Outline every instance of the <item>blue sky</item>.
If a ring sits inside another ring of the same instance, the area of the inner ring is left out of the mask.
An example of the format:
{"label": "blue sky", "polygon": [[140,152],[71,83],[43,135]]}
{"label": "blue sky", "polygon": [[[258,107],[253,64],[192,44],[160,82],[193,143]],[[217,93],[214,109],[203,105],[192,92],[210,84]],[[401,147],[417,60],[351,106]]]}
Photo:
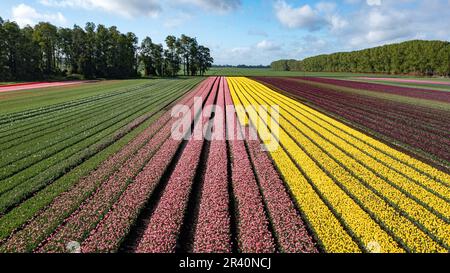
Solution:
{"label": "blue sky", "polygon": [[0,15],[3,19],[14,20],[21,25],[34,24],[40,21],[48,21],[59,26],[84,25],[88,20],[97,24],[116,25],[123,32],[131,31],[137,34],[139,38],[150,36],[155,42],[163,42],[165,37],[169,34],[179,35],[183,33],[197,38],[199,42],[210,47],[216,64],[268,64],[273,60],[283,58],[301,59],[313,55],[364,48],[412,39],[433,39],[448,40],[450,36],[450,0],[324,0],[320,1],[302,0],[174,0],[168,1],[154,0],[3,0],[0,3]]}

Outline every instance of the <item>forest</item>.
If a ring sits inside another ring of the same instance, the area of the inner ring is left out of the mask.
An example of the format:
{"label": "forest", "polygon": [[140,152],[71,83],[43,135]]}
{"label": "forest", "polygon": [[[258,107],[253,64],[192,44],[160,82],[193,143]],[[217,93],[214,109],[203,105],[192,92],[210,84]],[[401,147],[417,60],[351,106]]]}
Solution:
{"label": "forest", "polygon": [[61,28],[46,22],[39,23],[33,27],[27,26],[22,28],[15,22],[5,21],[0,17],[0,81],[12,81],[71,78],[93,79],[98,78],[130,78],[140,76],[151,76],[172,77],[176,76],[182,71],[183,75],[203,75],[213,62],[209,48],[199,44],[195,38],[183,35],[179,38],[169,35],[165,40],[165,45],[153,43],[151,37],[145,37],[140,45],[137,37],[133,32],[121,33],[115,26],[107,27],[101,24],[87,23],[84,28],[76,25],[72,28]]}
{"label": "forest", "polygon": [[337,53],[326,55],[321,55],[307,58],[303,60],[284,60],[274,61],[271,65],[272,69],[284,71],[328,72],[378,73],[393,74],[402,74],[428,76],[450,76],[450,42],[440,41],[413,40],[401,43],[382,46],[358,51]]}

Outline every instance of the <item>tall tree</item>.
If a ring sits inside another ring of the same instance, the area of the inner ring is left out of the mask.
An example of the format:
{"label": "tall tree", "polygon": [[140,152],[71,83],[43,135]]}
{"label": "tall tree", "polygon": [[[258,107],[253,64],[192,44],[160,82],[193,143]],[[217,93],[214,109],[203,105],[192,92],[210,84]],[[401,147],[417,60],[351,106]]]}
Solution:
{"label": "tall tree", "polygon": [[164,54],[167,61],[166,64],[166,75],[171,76],[173,76],[172,77],[177,75],[180,69],[181,59],[178,54],[177,47],[177,38],[174,36],[167,36],[166,40],[165,40],[168,50],[166,50]]}
{"label": "tall tree", "polygon": [[96,35],[95,31],[96,27],[94,23],[88,22],[85,27],[84,43],[85,43],[84,49],[82,55],[82,62],[80,63],[80,67],[83,75],[87,78],[92,79],[90,78],[95,78],[96,74],[96,68],[95,70],[96,64],[95,53]]}
{"label": "tall tree", "polygon": [[151,52],[153,43],[150,37],[145,37],[141,44],[140,49],[140,59],[143,64],[144,68],[144,74],[145,76],[154,75],[154,66],[152,57]]}
{"label": "tall tree", "polygon": [[53,25],[49,23],[45,22],[41,22],[35,26],[33,36],[34,40],[38,43],[42,50],[43,58],[42,57],[43,65],[43,70],[46,75],[54,74],[57,68],[56,65],[57,45],[58,41],[57,28]]}
{"label": "tall tree", "polygon": [[165,40],[166,48],[160,44],[154,44],[150,38],[146,37],[138,49],[138,39],[133,32],[122,33],[114,26],[108,28],[102,24],[97,26],[93,23],[87,23],[84,28],[76,25],[71,28],[59,28],[49,23],[41,22],[34,27],[28,26],[21,29],[15,22],[3,21],[0,17],[0,80],[12,79],[17,80],[28,80],[48,77],[80,74],[85,78],[124,78],[137,76],[138,66],[144,66],[144,75],[166,76],[175,77],[179,73],[182,62],[185,75],[203,75],[213,62],[209,49],[197,43],[197,39],[184,35],[180,38],[170,35]]}
{"label": "tall tree", "polygon": [[203,76],[207,70],[211,67],[214,60],[211,56],[210,53],[210,49],[204,46],[199,46],[198,50],[199,54],[199,69],[201,76]]}
{"label": "tall tree", "polygon": [[155,73],[155,75],[159,76],[163,76],[164,74],[164,65],[163,50],[163,46],[160,44],[152,44],[151,47],[151,57],[153,61],[153,65]]}
{"label": "tall tree", "polygon": [[182,34],[177,44],[180,48],[178,50],[182,58],[183,62],[183,69],[184,75],[188,75],[190,70],[190,66],[191,56],[190,52],[191,44],[193,40],[192,38],[183,34]]}
{"label": "tall tree", "polygon": [[450,76],[450,68],[448,64],[450,57],[450,42],[442,41],[430,41],[415,40],[394,44],[357,51],[315,56],[299,61],[282,60],[276,61],[271,64],[272,69],[277,70],[291,70],[339,72],[359,72],[401,74],[428,75]]}
{"label": "tall tree", "polygon": [[96,77],[108,77],[108,56],[111,55],[111,45],[112,43],[110,35],[109,29],[103,25],[99,24],[97,27],[95,38],[95,54]]}
{"label": "tall tree", "polygon": [[8,70],[7,63],[8,62],[7,55],[6,33],[6,31],[4,31],[3,26],[4,22],[2,18],[0,16],[0,81],[4,81],[11,77]]}

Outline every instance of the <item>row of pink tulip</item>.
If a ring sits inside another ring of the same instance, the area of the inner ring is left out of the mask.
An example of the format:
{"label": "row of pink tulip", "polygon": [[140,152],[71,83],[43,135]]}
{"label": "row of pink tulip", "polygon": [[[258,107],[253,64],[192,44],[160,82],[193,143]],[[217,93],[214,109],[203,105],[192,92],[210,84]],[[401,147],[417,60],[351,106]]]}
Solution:
{"label": "row of pink tulip", "polygon": [[[271,160],[266,152],[262,150],[262,143],[260,139],[250,139],[250,136],[256,135],[256,131],[252,131],[252,127],[249,126],[244,129],[245,140],[248,146],[249,156],[253,164],[258,179],[262,194],[278,245],[281,252],[296,253],[303,252],[312,253],[317,252],[316,246],[294,204],[286,190],[286,186],[280,177]],[[234,105],[229,90],[225,97],[227,105]]]}
{"label": "row of pink tulip", "polygon": [[[172,125],[174,121],[166,122],[164,127],[155,135],[150,139],[147,144],[131,157],[112,175],[96,190],[94,194],[81,205],[53,234],[46,239],[38,251],[43,252],[64,252],[67,242],[74,241],[82,242],[90,232],[105,215],[142,168],[170,135]],[[163,125],[167,118],[170,117],[170,113],[166,113],[160,120],[155,122],[155,126],[159,126]],[[189,94],[188,99],[192,100],[193,94]]]}
{"label": "row of pink tulip", "polygon": [[262,142],[258,140],[247,140],[250,154],[256,172],[265,202],[271,221],[277,241],[281,251],[287,253],[312,253],[317,252],[316,246],[306,227],[306,225],[297,211],[293,202],[290,198],[289,194],[286,190],[286,186],[280,177],[267,153],[260,149]]}
{"label": "row of pink tulip", "polygon": [[[266,216],[263,201],[251,163],[242,136],[243,131],[239,122],[237,122],[237,118],[234,114],[233,116],[227,116],[227,126],[229,134],[233,134],[229,141],[231,156],[232,184],[235,202],[237,225],[237,238],[239,250],[245,253],[268,253],[275,252],[275,243],[270,231],[268,218]],[[227,86],[226,105],[232,106],[233,104],[230,97],[228,88]]]}
{"label": "row of pink tulip", "polygon": [[[170,253],[175,252],[178,237],[184,218],[197,167],[200,161],[201,152],[204,142],[204,138],[198,139],[191,137],[188,142],[170,178],[155,210],[152,215],[140,241],[136,249],[137,252],[143,252]],[[207,122],[210,118],[210,108],[214,103],[216,97],[219,80],[213,79],[212,91],[206,101],[205,108],[199,123],[195,125],[194,131]]]}
{"label": "row of pink tulip", "polygon": [[[135,182],[131,184],[121,196],[118,201],[96,228],[82,244],[82,252],[110,252],[117,251],[123,239],[129,231],[149,197],[156,187],[166,169],[175,155],[181,141],[170,138],[168,138],[161,147],[135,179]],[[201,97],[206,98],[209,86],[207,81],[202,84],[194,94]],[[170,130],[176,119],[173,119],[170,125],[166,126],[165,130]],[[187,105],[192,106],[193,99]],[[191,108],[191,115],[193,109]]]}
{"label": "row of pink tulip", "polygon": [[[38,246],[40,242],[50,235],[68,216],[75,211],[86,198],[100,187],[101,183],[117,171],[123,163],[127,160],[150,140],[170,118],[170,114],[166,114],[161,117],[129,143],[118,152],[110,157],[105,161],[95,170],[81,179],[68,191],[61,194],[54,199],[51,204],[37,214],[34,218],[6,240],[1,248],[6,251],[23,252],[31,251]],[[133,128],[135,123],[142,123],[142,118],[138,118],[132,123],[127,126]]]}
{"label": "row of pink tulip", "polygon": [[[225,131],[220,129],[225,128],[225,115],[216,113],[214,120],[213,134],[219,138],[212,138],[209,152],[199,207],[198,219],[196,224],[193,251],[197,253],[228,253],[232,251],[231,242],[229,204],[228,179],[228,171],[227,146],[225,138]],[[222,78],[220,86],[216,105],[224,110],[224,96],[226,91],[224,85],[226,81]]]}

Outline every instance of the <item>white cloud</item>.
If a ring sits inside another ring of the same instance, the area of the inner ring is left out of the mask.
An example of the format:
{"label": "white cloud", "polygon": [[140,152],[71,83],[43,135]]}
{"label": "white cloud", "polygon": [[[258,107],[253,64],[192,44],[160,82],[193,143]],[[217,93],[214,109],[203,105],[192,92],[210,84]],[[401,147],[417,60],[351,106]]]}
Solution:
{"label": "white cloud", "polygon": [[234,47],[236,48],[232,48],[231,51],[232,53],[241,54],[247,54],[251,52],[251,48],[249,47]]}
{"label": "white cloud", "polygon": [[275,12],[276,16],[281,24],[289,28],[305,28],[311,30],[311,31],[320,29],[328,23],[323,19],[318,10],[314,10],[310,5],[304,5],[300,7],[296,8],[293,7],[284,1],[280,0],[275,3]]}
{"label": "white cloud", "polygon": [[368,0],[366,1],[367,5],[372,6],[380,6],[381,4],[381,0]]}
{"label": "white cloud", "polygon": [[112,13],[116,13],[125,17],[143,16],[157,17],[161,10],[161,6],[158,0],[147,0],[143,1],[139,0],[40,0],[40,3],[47,6],[58,7],[80,8],[92,10],[99,9]]}
{"label": "white cloud", "polygon": [[[355,50],[414,39],[428,39],[449,40],[450,34],[450,28],[443,27],[450,24],[450,1],[444,0],[429,0],[425,1],[407,0],[343,0],[344,5],[351,5],[346,9],[336,6],[329,2],[320,2],[314,5],[308,6],[309,13],[300,12],[305,6],[295,6],[287,4],[287,0],[279,0],[275,5],[274,14],[284,27],[311,30],[308,24],[294,23],[302,20],[297,17],[308,18],[305,14],[310,14],[310,20],[320,27],[321,31],[301,37],[295,38],[295,44],[287,44],[283,39],[283,49],[279,52],[284,54],[283,58],[299,58],[342,51]],[[294,15],[280,18],[280,8],[290,10],[284,14],[298,12]],[[303,32],[289,32],[293,35],[306,33]],[[322,25],[316,23],[322,21]]]}
{"label": "white cloud", "polygon": [[181,9],[192,7],[196,9],[200,8],[203,10],[211,11],[219,13],[226,13],[238,9],[241,5],[241,0],[173,0],[169,1],[155,0],[39,0],[40,3],[47,6],[56,7],[82,8],[91,10],[98,9],[128,17],[142,16],[157,17],[165,7],[165,5],[169,5],[171,9]]}
{"label": "white cloud", "polygon": [[16,22],[21,27],[28,25],[34,25],[41,21],[48,21],[56,24],[63,25],[67,23],[66,19],[61,12],[53,13],[41,13],[32,7],[25,4],[19,4],[19,5],[12,7],[12,20]]}
{"label": "white cloud", "polygon": [[171,0],[177,4],[186,4],[196,6],[201,8],[205,10],[212,11],[220,13],[225,13],[233,11],[238,9],[242,5],[241,0]]}
{"label": "white cloud", "polygon": [[266,31],[258,29],[250,29],[247,33],[249,34],[247,35],[255,36],[259,36],[268,37],[268,33]]}
{"label": "white cloud", "polygon": [[332,2],[320,2],[315,5],[315,6],[318,11],[327,13],[331,13],[335,11],[336,7],[336,3]]}
{"label": "white cloud", "polygon": [[233,65],[244,64],[251,65],[270,64],[273,60],[278,59],[284,58],[286,55],[284,48],[280,45],[270,40],[265,39],[257,43],[246,46],[239,46],[228,48],[224,48],[218,45],[211,47],[211,50],[215,60],[215,63],[220,64],[229,64]]}
{"label": "white cloud", "polygon": [[192,17],[190,14],[186,13],[181,13],[177,15],[177,16],[166,19],[164,23],[164,27],[169,28],[177,28],[185,24],[185,22],[190,20]]}
{"label": "white cloud", "polygon": [[319,2],[313,7],[306,5],[295,8],[286,3],[284,0],[278,0],[275,5],[275,13],[280,23],[289,28],[302,28],[311,31],[316,31],[326,27],[333,32],[339,31],[347,26],[350,23],[336,11],[336,3],[332,2]]}
{"label": "white cloud", "polygon": [[340,15],[334,14],[336,15],[332,15],[329,17],[329,21],[331,26],[331,31],[333,32],[337,32],[345,28],[349,25],[349,22],[345,19],[340,16]]}
{"label": "white cloud", "polygon": [[275,51],[281,49],[281,47],[273,42],[268,40],[264,40],[260,42],[256,45],[256,48],[266,51]]}
{"label": "white cloud", "polygon": [[450,10],[445,2],[441,0],[430,0],[422,2],[416,2],[413,6],[411,0],[383,0],[379,6],[377,1],[373,1],[372,5],[364,5],[354,12],[347,14],[347,18],[352,18],[351,23],[334,33],[344,47],[349,50],[365,48],[412,39],[440,39],[447,40],[450,35],[450,29],[441,26],[450,24]]}

